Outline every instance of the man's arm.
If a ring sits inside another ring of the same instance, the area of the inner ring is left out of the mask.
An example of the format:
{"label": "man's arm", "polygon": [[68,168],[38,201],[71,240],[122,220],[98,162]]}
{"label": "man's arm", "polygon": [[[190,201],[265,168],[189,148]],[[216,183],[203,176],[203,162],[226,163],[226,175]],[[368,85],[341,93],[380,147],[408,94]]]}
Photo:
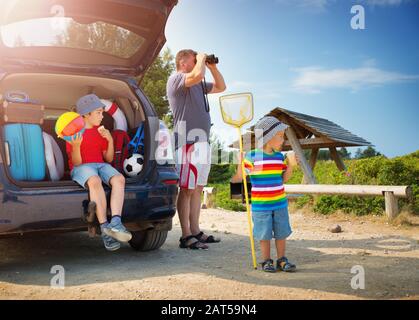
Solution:
{"label": "man's arm", "polygon": [[214,93],[218,93],[222,92],[226,90],[226,85],[223,77],[217,67],[216,64],[207,64],[208,68],[209,68],[214,79],[213,87],[209,93],[211,94]]}
{"label": "man's arm", "polygon": [[205,62],[206,58],[206,54],[198,53],[196,56],[197,63],[191,72],[186,74],[185,85],[185,87],[191,87],[201,82],[205,76],[205,72],[206,66]]}

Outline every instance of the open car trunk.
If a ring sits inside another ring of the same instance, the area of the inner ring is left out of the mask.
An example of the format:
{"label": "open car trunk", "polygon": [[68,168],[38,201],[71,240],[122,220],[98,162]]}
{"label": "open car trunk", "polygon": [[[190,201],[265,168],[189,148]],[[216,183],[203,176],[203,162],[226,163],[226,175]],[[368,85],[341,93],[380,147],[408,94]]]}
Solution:
{"label": "open car trunk", "polygon": [[[61,114],[68,111],[75,111],[75,104],[80,97],[87,94],[94,93],[100,98],[115,101],[125,116],[128,127],[127,131],[131,138],[140,124],[144,121],[144,129],[147,133],[148,127],[144,111],[137,97],[127,83],[121,80],[108,78],[62,74],[30,73],[16,73],[7,75],[0,83],[0,94],[4,96],[7,92],[14,91],[25,92],[31,99],[45,106],[44,122],[41,126],[42,131],[52,136],[58,145],[64,161],[64,176],[58,181],[52,181],[48,173],[49,169],[47,164],[45,178],[41,181],[18,181],[13,178],[8,166],[7,161],[3,161],[9,178],[13,183],[22,187],[67,186],[77,186],[71,179],[65,141],[57,137],[55,126],[56,121]],[[102,123],[111,133],[115,126],[114,119],[104,111],[104,119]],[[0,125],[2,159],[6,159],[6,153],[4,145],[5,135],[4,125],[3,121]],[[127,184],[141,180],[148,164],[146,160],[139,176],[135,178],[127,178]],[[144,158],[147,159],[148,146],[145,144]]]}
{"label": "open car trunk", "polygon": [[178,0],[32,0],[2,0],[0,14],[0,66],[30,65],[34,67],[38,66],[45,70],[81,70],[85,73],[99,74],[122,74],[134,76],[142,76],[158,54],[165,43],[164,29],[170,13]]}

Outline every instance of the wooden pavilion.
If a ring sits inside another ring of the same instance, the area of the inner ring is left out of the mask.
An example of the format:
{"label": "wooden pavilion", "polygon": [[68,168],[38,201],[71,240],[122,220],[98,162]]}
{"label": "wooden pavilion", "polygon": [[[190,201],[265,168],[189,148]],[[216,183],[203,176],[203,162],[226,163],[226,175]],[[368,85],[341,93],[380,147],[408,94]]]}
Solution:
{"label": "wooden pavilion", "polygon": [[[339,170],[343,171],[346,170],[345,166],[337,150],[338,147],[372,146],[372,144],[364,139],[353,134],[347,130],[329,120],[299,113],[281,108],[277,107],[269,112],[266,116],[273,116],[290,126],[285,132],[286,138],[283,148],[283,151],[293,150],[300,159],[300,166],[304,174],[304,182],[310,184],[316,184],[317,181],[313,173],[317,158],[320,149],[325,148],[329,149],[331,157],[335,162]],[[255,148],[255,144],[254,125],[242,136],[244,151],[248,151]],[[303,153],[303,149],[311,149],[310,161],[307,161]],[[235,175],[231,180],[232,184],[241,182]],[[239,142],[237,141],[228,147],[239,148]]]}

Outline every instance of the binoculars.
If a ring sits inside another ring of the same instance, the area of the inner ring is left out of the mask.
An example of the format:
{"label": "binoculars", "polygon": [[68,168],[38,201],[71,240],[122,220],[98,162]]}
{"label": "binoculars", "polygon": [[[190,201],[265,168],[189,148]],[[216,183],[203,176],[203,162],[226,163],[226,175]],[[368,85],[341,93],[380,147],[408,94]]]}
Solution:
{"label": "binoculars", "polygon": [[217,57],[213,54],[209,55],[207,55],[206,59],[206,63],[213,64],[218,64],[219,60],[218,57]]}

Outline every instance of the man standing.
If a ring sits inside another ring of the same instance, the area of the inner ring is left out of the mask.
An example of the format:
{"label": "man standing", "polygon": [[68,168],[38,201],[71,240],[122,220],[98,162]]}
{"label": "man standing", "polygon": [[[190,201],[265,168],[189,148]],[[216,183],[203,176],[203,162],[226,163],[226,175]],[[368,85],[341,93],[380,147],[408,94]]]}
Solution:
{"label": "man standing", "polygon": [[[211,235],[207,235],[200,231],[199,220],[201,204],[201,196],[203,188],[206,185],[211,165],[211,152],[209,141],[211,122],[206,94],[218,93],[223,92],[226,88],[224,80],[216,65],[215,61],[210,61],[205,54],[186,49],[178,52],[176,56],[176,66],[177,72],[170,76],[167,83],[167,95],[174,118],[174,127],[177,169],[180,177],[180,190],[177,202],[177,208],[182,230],[182,236],[179,243],[180,248],[199,249],[208,249],[207,243],[219,242],[220,240]],[[214,83],[206,83],[204,79],[206,68],[209,69],[214,79]]]}

